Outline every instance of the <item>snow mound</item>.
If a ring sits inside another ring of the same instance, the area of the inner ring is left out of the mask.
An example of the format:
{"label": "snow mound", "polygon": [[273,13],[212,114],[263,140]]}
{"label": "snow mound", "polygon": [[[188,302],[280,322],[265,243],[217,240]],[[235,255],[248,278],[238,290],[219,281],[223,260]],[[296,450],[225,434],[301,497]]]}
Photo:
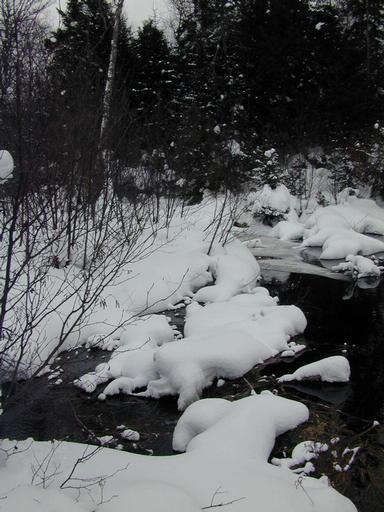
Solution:
{"label": "snow mound", "polygon": [[121,352],[117,350],[108,363],[103,363],[97,366],[95,371],[84,375],[74,381],[74,384],[81,389],[89,393],[94,392],[97,386],[110,380],[115,379],[105,388],[102,399],[109,395],[115,395],[121,393],[129,394],[138,387],[145,387],[150,381],[158,376],[153,364],[155,349],[148,349],[146,350],[137,350]]}
{"label": "snow mound", "polygon": [[113,350],[118,347],[123,347],[130,350],[137,349],[144,347],[151,348],[162,345],[168,342],[173,341],[174,337],[174,332],[170,326],[167,318],[163,315],[157,315],[147,315],[139,317],[133,320],[127,325],[117,330],[115,334],[111,336],[104,336],[100,334],[90,336],[86,342],[86,347],[97,347],[106,350]]}
{"label": "snow mound", "polygon": [[254,289],[260,274],[260,268],[256,260],[246,246],[236,239],[226,245],[222,248],[218,248],[216,255],[211,256],[209,268],[215,280],[214,286],[203,287],[195,294],[194,299],[199,302],[212,302],[225,301],[240,293],[248,292]]}
{"label": "snow mound", "polygon": [[[5,466],[0,468],[0,484],[1,506],[8,512],[17,512],[23,509],[24,486],[30,483],[32,477],[49,476],[50,489],[36,489],[40,503],[31,505],[40,512],[53,512],[52,503],[56,512],[61,511],[59,503],[66,503],[68,512],[83,512],[96,509],[100,512],[115,512],[119,510],[133,510],[139,512],[164,511],[191,512],[228,505],[233,512],[253,512],[258,509],[268,512],[355,512],[355,506],[321,479],[307,477],[298,484],[297,475],[267,462],[277,436],[295,427],[308,419],[308,409],[303,404],[265,392],[233,402],[222,400],[202,400],[189,407],[179,419],[173,441],[175,447],[186,452],[179,455],[151,457],[103,448],[91,455],[94,447],[64,442],[19,442],[16,454],[8,457]],[[48,473],[38,467],[38,461],[48,461],[55,470]],[[0,448],[7,451],[14,451],[15,441],[1,441]],[[20,500],[15,506],[9,498],[11,488],[16,490],[12,494],[19,495]],[[73,469],[77,459],[88,457],[82,464],[78,464],[74,474]],[[60,489],[60,485],[70,476],[74,477]],[[89,484],[84,488],[78,486],[78,482]],[[43,495],[50,496],[49,504]]]}
{"label": "snow mound", "polygon": [[347,272],[349,273],[356,274],[357,278],[369,277],[373,276],[375,277],[380,276],[382,268],[377,265],[372,259],[361,256],[348,255],[345,262],[332,267],[333,271]]}
{"label": "snow mound", "polygon": [[378,235],[384,235],[384,211],[372,200],[349,197],[346,203],[317,209],[307,220],[306,227],[310,229],[301,247],[317,246],[322,247],[321,259],[343,259],[350,255],[368,255],[384,251],[384,243],[380,240],[367,236],[367,234]]}
{"label": "snow mound", "polygon": [[[294,447],[291,457],[283,458],[272,458],[271,463],[282,468],[290,469],[294,472],[300,474],[308,474],[313,472],[315,468],[311,461],[318,458],[320,454],[328,450],[328,445],[323,443],[311,441],[303,441]],[[303,464],[304,466],[293,469],[292,468]]]}
{"label": "snow mound", "polygon": [[[234,298],[232,302],[211,304],[204,307],[194,304],[187,309],[186,338],[158,349],[154,355],[154,365],[159,378],[150,381],[146,391],[139,395],[157,398],[167,395],[179,395],[178,408],[182,410],[200,397],[203,389],[211,385],[216,378],[232,379],[241,377],[256,365],[284,350],[289,349],[288,342],[291,337],[305,331],[306,320],[301,310],[294,306],[277,306],[272,298],[261,293],[253,295],[246,295],[239,301]],[[260,304],[259,299],[271,300],[271,304],[266,306]]]}
{"label": "snow mound", "polygon": [[305,226],[299,223],[286,220],[287,221],[281,221],[277,223],[271,231],[271,236],[287,241],[290,240],[301,240],[306,232]]}
{"label": "snow mound", "polygon": [[348,360],[342,356],[332,356],[301,367],[291,374],[286,374],[278,379],[279,383],[289,382],[295,380],[299,381],[305,379],[320,380],[326,382],[348,382],[350,375],[350,366]]}
{"label": "snow mound", "polygon": [[[276,397],[272,393],[264,392],[259,395],[253,395],[234,402],[230,402],[224,399],[215,399],[201,400],[192,405],[183,413],[176,426],[173,439],[173,446],[175,450],[191,452],[208,449],[210,454],[219,453],[225,445],[226,455],[243,455],[266,461],[274,445],[276,436],[295,428],[301,423],[307,421],[309,414],[307,407],[303,404],[280,397]],[[244,425],[241,436],[227,436],[228,432],[239,432],[239,427],[242,422]]]}
{"label": "snow mound", "polygon": [[98,385],[113,379],[104,390],[100,398],[121,393],[132,394],[136,388],[147,386],[147,389],[137,395],[159,399],[168,395],[178,395],[178,408],[183,411],[189,404],[199,399],[203,390],[212,384],[215,379],[234,379],[242,376],[254,366],[279,353],[289,350],[294,350],[294,346],[288,343],[291,337],[303,332],[306,327],[306,320],[301,310],[294,306],[278,306],[276,298],[271,297],[266,289],[261,287],[255,289],[253,294],[243,294],[233,297],[227,302],[218,302],[203,306],[194,301],[187,307],[184,339],[170,343],[166,343],[159,348],[145,348],[138,350],[126,350],[122,347],[115,351],[109,363],[100,364],[96,370],[79,378],[75,384],[86,392],[93,392]]}

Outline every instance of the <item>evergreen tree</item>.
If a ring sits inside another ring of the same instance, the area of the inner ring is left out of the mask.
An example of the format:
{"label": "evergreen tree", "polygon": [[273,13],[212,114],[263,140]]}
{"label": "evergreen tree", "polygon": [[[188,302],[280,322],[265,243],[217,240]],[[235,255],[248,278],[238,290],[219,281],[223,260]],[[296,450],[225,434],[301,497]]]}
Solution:
{"label": "evergreen tree", "polygon": [[142,148],[158,148],[167,143],[172,126],[172,102],[174,83],[173,63],[169,46],[164,34],[155,24],[153,20],[148,20],[140,29],[134,44],[136,60],[136,71],[132,94],[132,107],[135,112],[136,119],[134,132],[137,138],[142,139]]}
{"label": "evergreen tree", "polygon": [[178,72],[179,82],[177,99],[179,118],[175,155],[176,162],[181,172],[188,172],[187,178],[189,189],[194,189],[197,194],[207,186],[215,190],[225,187],[234,188],[239,186],[241,178],[239,174],[243,161],[238,159],[231,150],[234,141],[238,137],[244,111],[243,101],[244,97],[244,86],[235,51],[234,6],[232,2],[227,2],[195,0],[193,8],[182,22],[177,37]]}
{"label": "evergreen tree", "polygon": [[[49,158],[55,162],[56,178],[72,188],[79,180],[87,201],[93,201],[103,181],[103,169],[97,159],[103,99],[113,28],[112,14],[108,3],[104,0],[69,0],[66,11],[58,10],[63,22],[46,43],[51,55],[51,64],[49,69],[51,88],[51,114],[52,130],[50,148],[54,153]],[[127,70],[123,69],[127,64],[126,50],[129,34],[123,23],[121,30],[117,68],[117,90],[121,84],[121,78]]]}

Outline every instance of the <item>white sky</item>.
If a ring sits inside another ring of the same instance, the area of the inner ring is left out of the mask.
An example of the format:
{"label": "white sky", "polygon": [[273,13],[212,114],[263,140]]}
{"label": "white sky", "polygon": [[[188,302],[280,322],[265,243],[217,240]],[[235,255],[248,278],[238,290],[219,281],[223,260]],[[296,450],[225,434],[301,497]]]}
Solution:
{"label": "white sky", "polygon": [[[124,9],[125,14],[128,19],[129,24],[136,28],[141,22],[150,17],[153,17],[154,9],[159,20],[160,21],[169,16],[168,0],[125,0]],[[58,19],[55,8],[58,7],[65,8],[66,0],[54,0],[52,8],[50,10],[50,17],[54,25],[58,24]]]}

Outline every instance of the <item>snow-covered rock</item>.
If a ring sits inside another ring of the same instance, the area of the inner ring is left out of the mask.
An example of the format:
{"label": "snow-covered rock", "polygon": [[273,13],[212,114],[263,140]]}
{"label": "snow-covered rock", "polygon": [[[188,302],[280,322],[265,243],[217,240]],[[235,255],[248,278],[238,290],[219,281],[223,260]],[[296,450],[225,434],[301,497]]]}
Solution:
{"label": "snow-covered rock", "polygon": [[[311,461],[318,458],[320,454],[328,450],[328,445],[323,443],[311,441],[303,441],[294,447],[291,457],[281,458],[272,458],[271,463],[282,468],[290,469],[294,472],[300,474],[309,474],[315,471],[315,467]],[[293,469],[294,466],[302,466]]]}
{"label": "snow-covered rock", "polygon": [[305,235],[302,247],[316,246],[322,247],[321,259],[344,259],[349,255],[368,255],[384,251],[384,242],[366,234],[384,235],[384,210],[377,205],[374,201],[366,199],[359,199],[355,197],[349,197],[348,202],[340,205],[334,205],[323,208],[318,208],[306,221],[306,227],[310,229]]}
{"label": "snow-covered rock", "polygon": [[103,396],[114,395],[121,393],[129,394],[138,387],[144,387],[153,379],[157,378],[158,375],[153,363],[154,356],[156,349],[141,350],[140,349],[131,351],[116,351],[109,362],[98,365],[94,371],[84,375],[74,381],[74,384],[81,389],[89,393],[95,391],[96,387],[112,379],[115,379],[104,389]]}
{"label": "snow-covered rock", "polygon": [[115,351],[110,361],[99,365],[96,370],[81,377],[74,383],[86,392],[93,392],[98,385],[112,379],[99,398],[120,393],[130,394],[138,387],[148,387],[137,395],[158,398],[168,395],[179,395],[178,406],[181,411],[200,397],[203,389],[211,385],[216,378],[233,379],[242,376],[254,366],[279,353],[289,350],[294,351],[294,345],[287,344],[291,337],[303,332],[306,326],[306,320],[301,310],[294,306],[278,306],[276,298],[271,297],[266,289],[260,287],[254,289],[254,293],[234,296],[229,301],[209,304],[203,306],[194,301],[187,307],[184,339],[170,343],[166,343],[159,348],[135,350],[126,350],[122,347]]}
{"label": "snow-covered rock", "polygon": [[363,256],[357,255],[348,255],[345,262],[341,263],[338,265],[332,267],[332,271],[348,272],[354,274],[359,278],[375,276],[374,277],[380,276],[381,272],[381,268],[371,259]]}
{"label": "snow-covered rock", "polygon": [[305,226],[301,224],[296,222],[286,221],[279,221],[273,228],[271,232],[271,236],[273,236],[282,240],[301,240],[306,232]]}
{"label": "snow-covered rock", "polygon": [[326,382],[348,382],[350,377],[350,366],[348,360],[342,356],[332,356],[301,367],[291,374],[286,374],[278,379],[279,383],[289,382],[295,380],[300,381],[305,379],[310,380],[320,380]]}
{"label": "snow-covered rock", "polygon": [[[111,336],[104,336],[101,334],[90,336],[85,343],[86,347],[97,347],[106,350],[113,350],[119,347],[124,347],[125,350],[130,350],[142,348],[154,348],[168,342],[173,341],[174,337],[174,332],[168,322],[167,318],[163,315],[157,315],[146,315],[135,318],[125,325],[121,327]],[[107,324],[105,331],[108,332],[110,329]]]}
{"label": "snow-covered rock", "polygon": [[203,287],[195,294],[194,299],[199,302],[212,302],[225,301],[240,293],[252,291],[255,287],[260,274],[260,268],[256,260],[246,246],[236,239],[221,248],[219,246],[211,257],[209,268],[215,279],[215,283],[213,286]]}

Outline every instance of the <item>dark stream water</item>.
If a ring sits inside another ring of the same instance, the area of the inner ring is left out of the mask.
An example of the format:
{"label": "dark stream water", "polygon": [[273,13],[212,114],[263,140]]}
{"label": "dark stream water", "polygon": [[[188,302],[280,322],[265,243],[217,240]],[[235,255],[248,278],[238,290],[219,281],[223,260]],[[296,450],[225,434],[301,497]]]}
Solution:
{"label": "dark stream water", "polygon": [[302,309],[308,320],[308,325],[303,338],[309,349],[294,361],[281,362],[269,365],[267,371],[278,375],[293,371],[300,366],[317,360],[321,357],[336,355],[343,355],[348,358],[351,368],[351,384],[341,385],[300,383],[290,385],[298,390],[312,394],[332,403],[340,404],[343,410],[363,419],[384,421],[384,282],[373,288],[369,288],[369,281],[359,283],[364,287],[311,275],[291,274],[288,280],[282,283],[273,278],[268,283],[268,275],[266,285],[272,293],[276,293],[280,299],[280,304],[294,304]]}
{"label": "dark stream water", "polygon": [[[260,390],[260,377],[290,373],[298,367],[326,356],[342,354],[348,357],[352,372],[351,383],[335,385],[315,383],[304,383],[290,384],[286,387],[314,402],[320,401],[333,404],[354,417],[372,420],[384,421],[384,289],[383,283],[374,288],[347,290],[349,285],[344,282],[308,275],[293,274],[281,280],[265,273],[263,283],[272,294],[280,296],[280,304],[295,304],[303,310],[308,320],[307,332],[296,341],[304,341],[308,348],[299,357],[268,362],[246,376],[251,385],[257,382]],[[173,429],[180,415],[176,408],[176,400],[172,398],[157,401],[128,396],[112,397],[103,402],[97,401],[98,389],[93,395],[88,395],[74,387],[72,383],[75,378],[93,369],[100,362],[108,359],[111,354],[96,350],[82,349],[60,355],[53,367],[61,369],[62,384],[57,385],[45,375],[25,385],[21,383],[16,392],[17,400],[10,402],[0,417],[0,437],[19,439],[30,437],[40,440],[46,440],[54,438],[85,442],[95,440],[95,436],[113,435],[116,440],[113,445],[139,453],[170,454]],[[204,396],[232,397],[248,391],[243,379],[227,383],[219,388],[214,386],[206,391]],[[122,424],[140,432],[141,440],[134,444],[119,438],[117,427]],[[173,322],[181,326],[183,321],[178,311],[173,317]],[[349,300],[343,299],[348,294]]]}

